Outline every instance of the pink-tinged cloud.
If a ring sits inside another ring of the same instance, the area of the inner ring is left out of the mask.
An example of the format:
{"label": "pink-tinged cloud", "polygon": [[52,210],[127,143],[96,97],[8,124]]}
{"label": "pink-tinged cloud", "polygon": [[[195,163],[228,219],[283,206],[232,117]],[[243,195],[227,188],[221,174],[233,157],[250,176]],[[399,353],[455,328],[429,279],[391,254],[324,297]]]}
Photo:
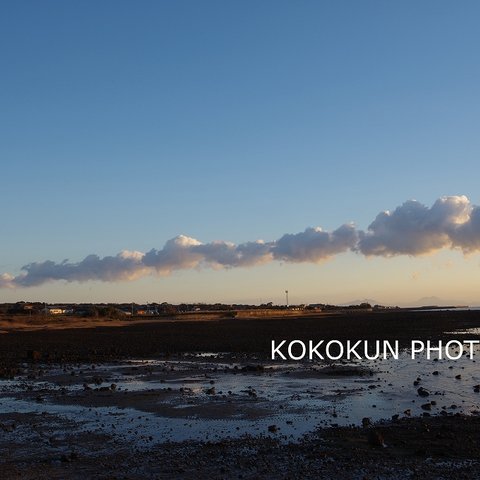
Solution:
{"label": "pink-tinged cloud", "polygon": [[458,248],[466,252],[475,250],[480,247],[480,231],[477,207],[473,207],[466,196],[451,196],[438,199],[430,208],[414,200],[407,201],[392,212],[386,211],[379,213],[376,218],[369,226],[366,232],[359,232],[358,251],[368,256],[386,256],[409,255],[413,256],[427,254],[443,248]]}
{"label": "pink-tinged cloud", "polygon": [[380,212],[366,231],[357,230],[353,224],[345,224],[330,233],[318,227],[294,234],[285,234],[279,239],[271,242],[255,241],[238,244],[222,241],[203,243],[196,239],[182,235],[167,241],[162,249],[153,249],[145,253],[134,251],[124,251],[114,256],[99,257],[93,254],[76,263],[65,261],[58,263],[51,260],[31,263],[23,267],[17,277],[7,273],[0,274],[0,288],[26,287],[40,285],[46,282],[62,280],[68,282],[98,280],[108,282],[132,280],[151,274],[167,275],[178,270],[209,268],[227,268],[250,267],[275,261],[283,261],[293,263],[320,263],[336,255],[350,251],[367,256],[391,257],[401,255],[423,255],[445,248],[462,250],[466,254],[480,251],[480,207],[472,205],[466,196],[450,196],[440,198],[430,208],[412,199],[391,211]]}

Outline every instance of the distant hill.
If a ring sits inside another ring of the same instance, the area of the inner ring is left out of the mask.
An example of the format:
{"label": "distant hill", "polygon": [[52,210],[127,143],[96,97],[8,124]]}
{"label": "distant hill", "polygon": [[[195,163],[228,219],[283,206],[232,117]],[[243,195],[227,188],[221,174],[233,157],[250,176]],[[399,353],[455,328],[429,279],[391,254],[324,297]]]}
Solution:
{"label": "distant hill", "polygon": [[373,306],[376,305],[382,305],[382,303],[374,299],[364,298],[366,299],[359,299],[339,304],[339,306],[344,306],[359,305],[363,303],[368,303]]}
{"label": "distant hill", "polygon": [[455,299],[446,299],[435,296],[426,296],[415,300],[395,303],[378,301],[378,300],[370,298],[358,299],[338,304],[342,306],[359,305],[363,303],[368,303],[373,306],[375,305],[390,306],[398,306],[406,308],[411,307],[418,308],[416,307],[436,306],[440,307],[445,306],[445,307],[452,306],[469,306],[480,305],[480,302],[467,302],[463,300]]}
{"label": "distant hill", "polygon": [[427,297],[423,297],[414,301],[402,303],[402,306],[414,307],[433,306],[465,306],[469,304],[469,302],[462,301],[457,299],[443,299],[439,297],[435,296],[429,296]]}

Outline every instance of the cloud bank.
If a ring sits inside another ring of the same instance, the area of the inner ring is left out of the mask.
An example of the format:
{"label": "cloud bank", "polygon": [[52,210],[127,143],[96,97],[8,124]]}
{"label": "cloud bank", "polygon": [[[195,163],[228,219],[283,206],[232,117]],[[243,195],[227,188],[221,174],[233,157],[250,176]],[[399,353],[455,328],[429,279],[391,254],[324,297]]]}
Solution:
{"label": "cloud bank", "polygon": [[407,201],[392,212],[387,211],[381,212],[369,226],[367,232],[359,232],[358,250],[365,255],[395,256],[404,254],[409,255],[419,255],[429,253],[444,248],[460,248],[465,252],[474,251],[480,247],[480,221],[478,207],[473,207],[466,196],[452,196],[439,198],[430,208],[414,200]]}
{"label": "cloud bank", "polygon": [[111,282],[136,279],[151,274],[167,275],[177,270],[208,268],[225,268],[248,267],[278,261],[297,263],[319,263],[344,252],[351,251],[368,256],[391,257],[401,255],[419,256],[443,249],[458,249],[467,254],[480,251],[480,206],[472,205],[467,196],[447,196],[438,199],[430,208],[414,200],[407,201],[392,211],[381,211],[365,231],[359,230],[352,224],[344,224],[332,232],[324,231],[320,227],[308,228],[303,232],[284,235],[276,241],[266,242],[260,240],[238,244],[222,241],[203,243],[191,237],[180,235],[166,242],[163,248],[151,250],[145,253],[134,251],[123,251],[114,256],[99,257],[93,254],[74,264],[66,260],[59,263],[50,260],[23,265],[20,275],[15,276],[8,273],[0,274],[0,288],[30,287],[57,280],[82,282],[92,280]]}

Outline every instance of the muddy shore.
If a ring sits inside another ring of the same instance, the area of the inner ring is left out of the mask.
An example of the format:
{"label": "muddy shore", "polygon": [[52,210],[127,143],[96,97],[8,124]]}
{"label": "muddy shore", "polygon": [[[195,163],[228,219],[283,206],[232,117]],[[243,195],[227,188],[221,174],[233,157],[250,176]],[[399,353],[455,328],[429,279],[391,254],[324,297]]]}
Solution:
{"label": "muddy shore", "polygon": [[24,360],[27,349],[41,352],[45,360],[70,362],[75,361],[112,360],[131,357],[146,358],[184,352],[234,352],[258,355],[266,359],[270,356],[271,341],[299,339],[305,341],[318,339],[359,340],[398,340],[401,346],[408,346],[412,339],[427,339],[436,340],[453,338],[449,332],[480,327],[480,311],[452,311],[427,312],[415,311],[369,312],[288,317],[231,319],[227,318],[208,321],[170,321],[164,319],[157,321],[138,321],[124,322],[119,326],[106,320],[92,328],[68,328],[69,322],[79,321],[66,317],[55,321],[65,323],[64,328],[32,330],[16,329],[16,317],[4,322],[11,325],[0,337],[0,362]]}
{"label": "muddy shore", "polygon": [[[53,448],[38,448],[26,453],[21,460],[10,460],[10,451],[3,450],[2,478],[15,479],[57,479],[64,478],[81,479],[88,478],[111,479],[162,479],[171,478],[240,479],[313,478],[338,479],[342,478],[363,479],[479,479],[478,441],[479,419],[458,417],[450,419],[410,419],[393,425],[377,427],[387,443],[385,448],[369,445],[367,431],[360,428],[339,428],[318,432],[298,443],[282,444],[272,439],[250,437],[234,440],[204,443],[195,442],[171,443],[146,451],[123,448],[113,453],[103,446],[106,439],[100,436],[75,436],[69,451],[61,454]],[[79,455],[75,449],[75,444],[80,441],[91,448]],[[12,443],[10,449],[22,447]]]}
{"label": "muddy shore", "polygon": [[[182,322],[136,323],[126,326],[23,331],[13,329],[0,336],[0,359],[3,377],[0,398],[0,449],[2,453],[2,479],[93,478],[106,479],[203,478],[228,479],[319,478],[398,479],[409,478],[480,478],[480,418],[477,411],[460,403],[454,408],[446,400],[449,392],[433,392],[424,400],[417,391],[418,386],[433,387],[442,375],[471,391],[476,372],[449,370],[447,364],[436,364],[438,375],[429,366],[422,378],[405,381],[386,371],[326,365],[292,367],[288,372],[267,363],[271,339],[380,339],[397,340],[406,347],[413,338],[435,340],[456,338],[451,332],[480,327],[480,311],[436,312],[389,312],[309,317]],[[392,399],[403,388],[413,403],[382,420],[368,416],[360,422],[334,406],[357,394],[360,403],[382,394]],[[275,394],[272,385],[280,385],[279,390],[291,388],[287,395]],[[188,434],[207,424],[207,433]],[[224,352],[221,356],[203,357],[204,352]],[[454,380],[459,371],[464,377]],[[472,334],[464,338],[479,338]]]}

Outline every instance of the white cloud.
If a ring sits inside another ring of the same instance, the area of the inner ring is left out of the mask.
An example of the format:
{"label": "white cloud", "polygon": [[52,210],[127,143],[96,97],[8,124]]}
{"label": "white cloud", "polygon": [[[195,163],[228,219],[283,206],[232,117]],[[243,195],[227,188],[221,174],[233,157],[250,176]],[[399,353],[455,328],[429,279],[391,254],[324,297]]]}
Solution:
{"label": "white cloud", "polygon": [[457,225],[451,234],[451,237],[453,246],[462,249],[466,253],[471,253],[480,250],[480,207],[474,206],[470,212],[468,220],[461,224]]}
{"label": "white cloud", "polygon": [[465,253],[480,251],[480,207],[472,205],[466,196],[449,196],[440,198],[430,208],[413,199],[406,202],[391,212],[387,211],[379,213],[366,231],[359,231],[351,224],[344,224],[332,232],[324,231],[320,227],[308,228],[304,232],[283,235],[280,239],[271,242],[257,241],[236,244],[224,241],[205,243],[191,237],[180,235],[167,241],[162,249],[153,249],[145,253],[125,250],[114,256],[99,257],[93,254],[76,263],[65,261],[58,263],[51,260],[31,263],[22,267],[22,272],[15,277],[7,273],[0,274],[0,288],[25,287],[39,285],[49,281],[61,280],[82,282],[92,280],[111,282],[122,280],[130,280],[154,273],[165,275],[177,270],[199,268],[225,268],[248,267],[275,261],[319,263],[331,257],[350,250],[369,256],[423,255],[443,248],[460,249]]}
{"label": "white cloud", "polygon": [[317,263],[332,256],[349,250],[355,247],[357,240],[357,233],[353,225],[343,225],[332,233],[324,231],[320,228],[308,228],[303,232],[295,234],[286,234],[279,239],[272,248],[275,259],[293,262],[308,262]]}
{"label": "white cloud", "polygon": [[[381,212],[369,226],[367,232],[361,232],[358,248],[364,255],[391,256],[406,254],[411,255],[423,255],[447,247],[462,246],[465,235],[460,234],[460,230],[470,223],[472,207],[467,197],[463,196],[452,196],[439,198],[430,209],[416,200],[409,200],[392,212],[387,211]],[[457,241],[454,241],[455,235],[459,237]]]}
{"label": "white cloud", "polygon": [[154,268],[158,273],[165,274],[169,274],[174,270],[195,268],[202,261],[202,255],[195,252],[192,248],[202,244],[198,240],[182,235],[180,235],[172,239],[168,240],[162,250],[153,249],[146,253],[143,262],[146,266]]}
{"label": "white cloud", "polygon": [[15,278],[14,276],[7,273],[2,273],[4,274],[0,274],[0,288],[13,288],[16,286],[15,283]]}

